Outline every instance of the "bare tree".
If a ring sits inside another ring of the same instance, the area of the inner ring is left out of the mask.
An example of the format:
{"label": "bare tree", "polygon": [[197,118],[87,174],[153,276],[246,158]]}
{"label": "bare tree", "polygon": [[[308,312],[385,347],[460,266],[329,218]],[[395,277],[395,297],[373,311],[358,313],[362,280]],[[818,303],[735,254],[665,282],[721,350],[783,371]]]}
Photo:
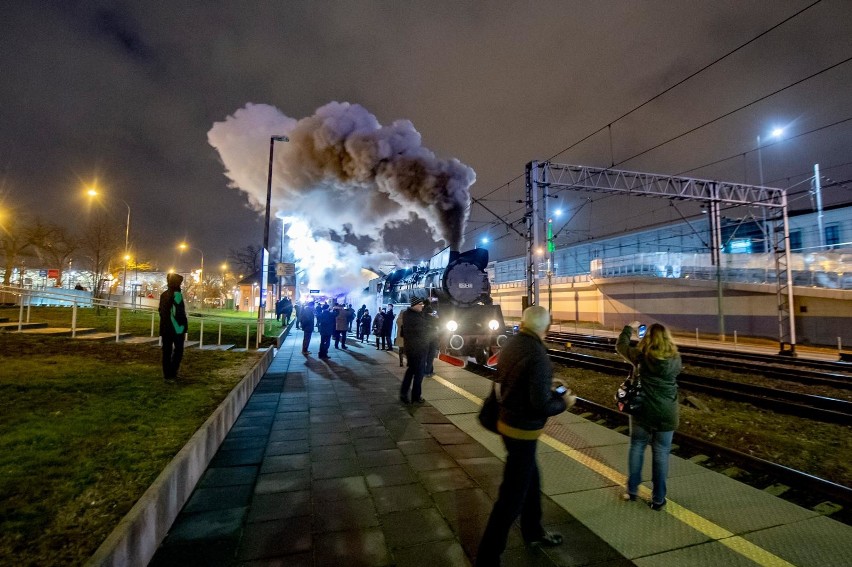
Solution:
{"label": "bare tree", "polygon": [[58,269],[57,282],[61,282],[63,272],[71,257],[79,248],[80,244],[78,239],[71,234],[66,228],[52,223],[45,223],[37,218],[31,232],[34,251],[41,261],[51,268]]}
{"label": "bare tree", "polygon": [[234,271],[244,273],[249,275],[259,271],[261,259],[260,247],[252,245],[248,245],[240,249],[230,249],[229,253],[228,260],[234,264]]}
{"label": "bare tree", "polygon": [[92,280],[94,284],[94,296],[99,298],[105,280],[104,275],[107,271],[110,260],[122,250],[123,241],[120,236],[121,232],[113,221],[103,214],[97,214],[86,226],[82,233],[80,240],[81,250],[87,257],[92,274]]}
{"label": "bare tree", "polygon": [[4,285],[11,285],[12,272],[20,259],[28,253],[32,246],[32,234],[26,217],[18,214],[4,215],[3,220],[0,224],[0,249],[4,257],[4,268],[3,281]]}

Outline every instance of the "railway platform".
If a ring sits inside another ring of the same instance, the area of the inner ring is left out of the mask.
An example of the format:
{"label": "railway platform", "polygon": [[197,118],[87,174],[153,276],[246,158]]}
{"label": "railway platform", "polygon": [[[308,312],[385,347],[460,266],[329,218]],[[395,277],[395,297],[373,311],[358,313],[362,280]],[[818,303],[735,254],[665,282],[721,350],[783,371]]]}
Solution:
{"label": "railway platform", "polygon": [[[377,350],[373,344],[352,342],[347,350],[331,349],[328,361],[300,354],[302,333],[292,330],[153,559],[150,565],[333,566],[460,566],[473,564],[476,548],[501,480],[505,452],[499,437],[481,428],[475,416],[491,388],[488,379],[435,360],[435,376],[424,380],[425,405],[402,405],[397,396],[403,372],[396,354]],[[657,513],[642,502],[621,502],[626,468],[628,437],[568,412],[551,419],[539,445],[545,527],[563,534],[565,543],[552,549],[525,548],[517,527],[512,529],[503,565],[637,566],[849,566],[852,555],[852,528],[683,459],[672,456],[667,507]],[[647,457],[642,496],[649,499],[650,461]],[[320,338],[311,341],[315,353]]]}

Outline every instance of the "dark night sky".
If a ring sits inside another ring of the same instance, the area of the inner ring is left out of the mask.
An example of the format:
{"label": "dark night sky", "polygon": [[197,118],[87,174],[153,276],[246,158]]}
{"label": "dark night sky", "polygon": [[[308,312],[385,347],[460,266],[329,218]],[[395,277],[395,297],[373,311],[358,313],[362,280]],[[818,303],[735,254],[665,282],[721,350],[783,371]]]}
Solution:
{"label": "dark night sky", "polygon": [[[131,206],[131,241],[138,254],[164,268],[179,261],[175,246],[183,239],[203,251],[209,267],[222,262],[229,250],[262,241],[262,212],[252,209],[247,194],[264,196],[269,138],[335,101],[360,105],[382,125],[409,119],[429,150],[442,160],[457,159],[477,173],[470,192],[510,222],[519,220],[525,162],[533,159],[707,178],[758,184],[756,140],[776,126],[787,126],[785,139],[762,149],[765,184],[802,189],[816,162],[831,181],[852,180],[852,60],[852,1],[824,0],[626,117],[625,113],[810,5],[809,0],[513,2],[230,2],[8,1],[0,3],[0,106],[0,206],[28,210],[72,227],[85,219],[84,187],[95,180],[120,221]],[[372,237],[384,240],[386,249],[415,261],[440,248],[422,220],[406,225],[407,209],[357,192],[315,193],[308,185],[276,186],[274,202],[286,212],[320,211],[328,228],[364,249]],[[663,200],[640,206],[611,199],[585,207],[573,220],[594,236],[677,218]],[[208,142],[209,131],[248,105],[270,105],[269,121],[243,131],[226,157]],[[476,204],[471,209],[465,250],[487,231],[495,239],[492,259],[523,253],[522,241]],[[394,228],[372,234],[341,228],[371,214],[372,205],[381,205]],[[275,178],[300,178],[298,146],[280,143]],[[825,189],[826,204],[852,201],[851,183]],[[244,192],[230,186],[223,160],[251,170],[240,175]],[[589,194],[565,195],[560,204],[574,210]],[[633,159],[623,160],[689,131],[686,135]],[[792,208],[810,208],[810,198],[799,194]],[[613,126],[577,145],[583,138],[609,124]]]}

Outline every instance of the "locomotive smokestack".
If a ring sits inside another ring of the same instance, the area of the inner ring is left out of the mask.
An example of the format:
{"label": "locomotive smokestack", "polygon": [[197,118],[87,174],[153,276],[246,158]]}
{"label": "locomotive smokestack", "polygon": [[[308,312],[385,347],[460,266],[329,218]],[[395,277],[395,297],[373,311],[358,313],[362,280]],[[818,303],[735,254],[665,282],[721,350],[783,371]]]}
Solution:
{"label": "locomotive smokestack", "polygon": [[458,250],[455,250],[451,249],[449,253],[449,263],[451,263],[459,259],[460,253]]}

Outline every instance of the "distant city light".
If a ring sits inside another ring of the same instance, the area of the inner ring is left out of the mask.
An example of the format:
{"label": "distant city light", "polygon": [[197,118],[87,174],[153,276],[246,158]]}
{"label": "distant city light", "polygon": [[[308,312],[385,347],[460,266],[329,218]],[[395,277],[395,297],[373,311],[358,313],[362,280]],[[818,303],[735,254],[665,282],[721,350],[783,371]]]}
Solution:
{"label": "distant city light", "polygon": [[559,208],[554,211],[555,216],[559,217],[560,216],[561,216],[563,211],[561,210],[563,209]]}
{"label": "distant city light", "polygon": [[489,242],[489,241],[488,237],[482,237],[481,239],[481,243],[484,244],[488,244]]}
{"label": "distant city light", "polygon": [[780,138],[784,133],[784,129],[779,127],[775,128],[771,131],[771,136],[776,138]]}

